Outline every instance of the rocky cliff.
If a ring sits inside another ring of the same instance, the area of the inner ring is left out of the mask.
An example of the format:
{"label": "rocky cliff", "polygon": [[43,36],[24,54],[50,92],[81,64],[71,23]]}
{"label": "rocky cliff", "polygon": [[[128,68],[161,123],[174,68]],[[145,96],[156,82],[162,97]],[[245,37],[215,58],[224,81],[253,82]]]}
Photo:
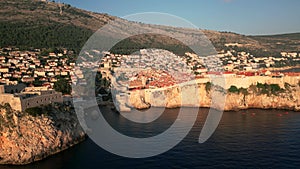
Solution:
{"label": "rocky cliff", "polygon": [[75,113],[71,108],[71,107],[59,105],[48,107],[48,113],[42,113],[39,115],[30,115],[24,112],[20,113],[11,109],[8,104],[4,106],[0,106],[0,164],[10,164],[19,165],[31,163],[37,161],[64,150],[85,139],[85,134],[80,126]]}
{"label": "rocky cliff", "polygon": [[213,87],[210,89],[208,89],[206,84],[193,84],[195,85],[177,86],[164,89],[159,89],[136,91],[131,92],[129,101],[132,106],[139,109],[144,109],[149,107],[149,105],[156,107],[163,107],[172,108],[184,106],[191,107],[213,107],[219,109],[224,109],[225,111],[234,110],[247,109],[251,108],[272,109],[287,109],[291,110],[300,111],[300,87],[298,86],[289,87],[288,89],[281,89],[281,91],[273,94],[269,93],[261,93],[255,89],[246,89],[246,92],[230,92],[220,87]]}

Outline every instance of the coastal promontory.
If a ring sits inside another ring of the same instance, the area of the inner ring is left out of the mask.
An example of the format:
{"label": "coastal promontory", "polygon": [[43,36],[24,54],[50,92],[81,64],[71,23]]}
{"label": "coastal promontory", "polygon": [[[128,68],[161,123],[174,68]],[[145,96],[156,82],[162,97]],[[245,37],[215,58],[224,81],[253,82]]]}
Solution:
{"label": "coastal promontory", "polygon": [[0,164],[6,164],[21,165],[35,162],[62,151],[76,144],[85,139],[85,135],[77,119],[76,114],[70,106],[62,105],[58,104],[29,109],[25,112],[21,112],[11,109],[9,104],[0,105]]}

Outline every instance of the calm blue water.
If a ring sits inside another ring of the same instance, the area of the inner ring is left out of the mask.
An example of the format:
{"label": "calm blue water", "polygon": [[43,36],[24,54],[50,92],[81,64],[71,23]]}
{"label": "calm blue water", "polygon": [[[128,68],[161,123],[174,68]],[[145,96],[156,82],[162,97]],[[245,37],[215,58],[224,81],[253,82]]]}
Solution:
{"label": "calm blue water", "polygon": [[[168,152],[155,157],[143,159],[132,159],[120,157],[109,153],[97,146],[89,139],[82,143],[68,150],[39,162],[25,166],[0,166],[1,169],[33,169],[37,168],[48,169],[80,169],[84,168],[88,169],[109,168],[123,168],[127,169],[138,168],[219,168],[298,168],[300,165],[300,112],[294,112],[290,111],[286,115],[286,111],[272,110],[249,110],[237,112],[225,112],[221,121],[216,131],[210,139],[203,144],[198,144],[198,139],[202,126],[207,114],[208,109],[200,109],[197,121],[187,137],[178,145]],[[166,111],[155,123],[146,125],[130,124],[128,121],[118,114],[107,111],[103,113],[114,128],[127,135],[144,137],[154,135],[162,132],[170,126],[177,117],[177,109],[172,109]],[[282,116],[277,115],[282,113]]]}

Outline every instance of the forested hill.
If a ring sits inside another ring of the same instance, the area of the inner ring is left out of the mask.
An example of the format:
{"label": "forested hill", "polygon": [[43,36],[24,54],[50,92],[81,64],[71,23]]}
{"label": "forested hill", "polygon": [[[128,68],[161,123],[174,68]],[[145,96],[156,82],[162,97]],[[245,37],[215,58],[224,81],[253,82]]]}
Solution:
{"label": "forested hill", "polygon": [[[75,8],[67,4],[61,4],[50,2],[44,2],[36,0],[0,0],[0,47],[13,46],[28,48],[28,47],[41,48],[67,48],[72,49],[78,52],[91,35],[103,25],[117,18],[106,14],[96,13]],[[270,54],[282,51],[300,51],[300,38],[299,34],[294,34],[270,36],[247,36],[234,33],[205,30],[203,31],[212,42],[218,50],[223,49],[225,43],[239,43],[244,45],[240,50],[255,51],[259,54],[263,52]],[[145,44],[156,44],[156,46],[164,46],[169,49],[179,49],[179,51],[175,51],[181,53],[186,49],[180,46],[182,45],[163,37],[157,37],[145,36],[134,42],[128,40],[125,45],[133,44],[134,47],[141,48],[145,46]],[[190,30],[182,28],[172,28],[174,33],[185,34]],[[156,41],[160,43],[155,43]]]}
{"label": "forested hill", "polygon": [[61,4],[62,14],[60,11],[60,4],[49,2],[48,3],[34,0],[0,0],[0,46],[11,46],[26,47],[45,48],[64,47],[78,51],[95,30],[114,18],[114,17],[104,14],[99,14],[86,11],[75,8],[67,4]]}

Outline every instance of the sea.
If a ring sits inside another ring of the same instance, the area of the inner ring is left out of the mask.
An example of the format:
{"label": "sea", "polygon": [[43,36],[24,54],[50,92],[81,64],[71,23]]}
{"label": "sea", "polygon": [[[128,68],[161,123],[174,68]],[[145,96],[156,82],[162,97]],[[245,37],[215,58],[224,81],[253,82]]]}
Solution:
{"label": "sea", "polygon": [[[170,150],[157,156],[145,158],[134,158],[122,157],[111,153],[98,146],[92,139],[88,138],[81,143],[67,150],[35,163],[23,166],[0,166],[1,169],[101,169],[120,168],[124,169],[143,168],[147,169],[164,168],[186,168],[190,169],[209,168],[299,168],[300,164],[300,112],[268,109],[270,110],[254,109],[235,111],[230,111],[224,112],[221,120],[217,128],[211,137],[205,142],[200,144],[198,141],[200,133],[210,109],[202,108],[198,110],[198,115],[195,123],[189,133],[180,143]],[[120,114],[114,112],[107,108],[101,111],[107,121],[113,128],[119,132],[132,137],[152,137],[165,131],[177,120],[179,109],[166,109],[160,117],[153,122],[144,124],[132,122],[128,120]],[[160,147],[159,142],[156,147]],[[188,111],[185,115],[189,116]]]}

